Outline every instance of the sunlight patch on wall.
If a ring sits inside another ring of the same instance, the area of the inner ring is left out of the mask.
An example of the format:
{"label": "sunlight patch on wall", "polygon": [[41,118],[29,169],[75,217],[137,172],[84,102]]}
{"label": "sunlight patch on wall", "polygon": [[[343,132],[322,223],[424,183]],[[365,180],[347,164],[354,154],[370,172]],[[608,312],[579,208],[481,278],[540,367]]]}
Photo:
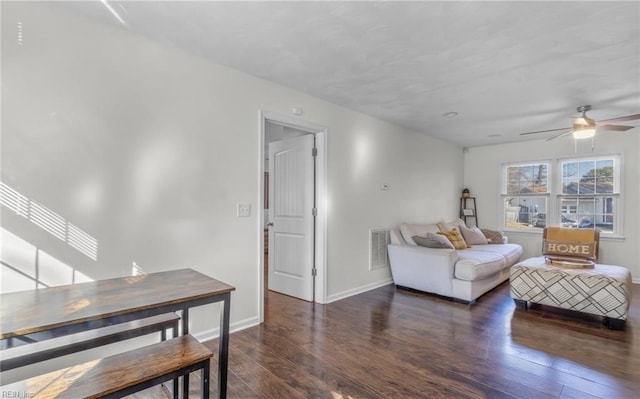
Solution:
{"label": "sunlight patch on wall", "polygon": [[25,218],[57,238],[65,242],[72,247],[95,261],[98,255],[98,243],[96,239],[48,208],[34,201],[29,199],[3,182],[0,182],[0,205],[4,206],[17,214]]}
{"label": "sunlight patch on wall", "polygon": [[0,240],[2,244],[0,251],[0,293],[4,293],[44,288],[62,285],[94,281],[93,279],[38,248],[32,244],[8,231],[0,227]]}

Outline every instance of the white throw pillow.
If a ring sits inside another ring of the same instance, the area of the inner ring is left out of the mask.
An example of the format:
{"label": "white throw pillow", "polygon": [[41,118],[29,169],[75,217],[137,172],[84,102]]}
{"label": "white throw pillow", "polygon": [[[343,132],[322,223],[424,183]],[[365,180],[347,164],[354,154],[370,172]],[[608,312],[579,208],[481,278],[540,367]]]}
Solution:
{"label": "white throw pillow", "polygon": [[488,244],[488,240],[479,228],[475,226],[469,228],[465,226],[461,225],[462,226],[458,226],[462,234],[464,239],[468,244],[473,245],[483,245]]}

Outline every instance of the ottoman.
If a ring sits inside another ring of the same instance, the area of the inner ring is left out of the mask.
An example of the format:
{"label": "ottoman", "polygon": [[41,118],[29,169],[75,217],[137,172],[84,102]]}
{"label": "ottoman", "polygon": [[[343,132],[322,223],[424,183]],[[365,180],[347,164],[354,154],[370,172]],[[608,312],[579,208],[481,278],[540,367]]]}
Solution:
{"label": "ottoman", "polygon": [[623,329],[626,321],[631,299],[631,275],[628,269],[618,266],[597,264],[592,268],[565,268],[546,264],[544,257],[528,258],[510,268],[510,293],[517,306],[526,309],[528,302],[546,305],[602,316],[604,324],[611,329]]}

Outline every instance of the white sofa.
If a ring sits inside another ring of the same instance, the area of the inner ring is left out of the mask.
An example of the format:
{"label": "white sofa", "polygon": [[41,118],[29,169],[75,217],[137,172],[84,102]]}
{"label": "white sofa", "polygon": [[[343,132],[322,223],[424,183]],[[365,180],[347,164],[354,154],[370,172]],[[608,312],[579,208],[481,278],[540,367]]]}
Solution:
{"label": "white sofa", "polygon": [[510,267],[520,260],[524,248],[518,244],[510,244],[505,236],[502,244],[492,244],[474,245],[466,249],[430,248],[417,245],[411,236],[422,236],[430,232],[435,234],[445,226],[449,226],[464,222],[456,221],[446,224],[403,224],[399,230],[391,230],[391,243],[387,246],[394,283],[400,287],[404,287],[452,298],[465,303],[472,303],[482,295],[508,279]]}

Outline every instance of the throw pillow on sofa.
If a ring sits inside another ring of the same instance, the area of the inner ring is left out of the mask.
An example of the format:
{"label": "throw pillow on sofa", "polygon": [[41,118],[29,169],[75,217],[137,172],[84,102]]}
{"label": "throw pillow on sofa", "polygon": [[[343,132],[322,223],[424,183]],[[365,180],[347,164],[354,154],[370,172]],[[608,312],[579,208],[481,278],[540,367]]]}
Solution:
{"label": "throw pillow on sofa", "polygon": [[469,248],[462,235],[456,226],[449,231],[445,232],[446,231],[441,231],[437,233],[444,236],[448,238],[453,245],[455,249],[459,250]]}
{"label": "throw pillow on sofa", "polygon": [[400,227],[401,236],[405,241],[408,245],[417,246],[416,242],[411,238],[414,236],[426,237],[427,233],[436,233],[440,230],[436,224],[413,224],[403,223]]}
{"label": "throw pillow on sofa", "polygon": [[437,225],[440,231],[447,232],[451,231],[453,228],[461,226],[466,226],[466,223],[461,219],[459,218],[452,221],[448,222],[446,222],[442,221],[437,223]]}
{"label": "throw pillow on sofa", "polygon": [[412,238],[418,245],[430,248],[445,248],[454,249],[454,246],[449,240],[446,236],[431,233],[427,233],[425,237],[419,236],[413,236]]}
{"label": "throw pillow on sofa", "polygon": [[490,245],[491,244],[503,244],[504,242],[502,233],[498,231],[487,229],[480,229],[481,231],[488,240]]}
{"label": "throw pillow on sofa", "polygon": [[461,232],[464,239],[468,245],[483,245],[488,244],[488,240],[482,232],[478,227],[474,226],[470,228],[465,226],[458,226]]}

